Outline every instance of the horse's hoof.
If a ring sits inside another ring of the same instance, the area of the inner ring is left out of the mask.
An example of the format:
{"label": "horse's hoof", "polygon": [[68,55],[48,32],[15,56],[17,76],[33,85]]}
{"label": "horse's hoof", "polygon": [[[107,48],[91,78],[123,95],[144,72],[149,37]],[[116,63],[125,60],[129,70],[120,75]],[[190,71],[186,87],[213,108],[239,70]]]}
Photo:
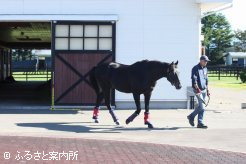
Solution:
{"label": "horse's hoof", "polygon": [[116,125],[120,125],[120,122],[118,121],[115,122]]}
{"label": "horse's hoof", "polygon": [[150,123],[148,123],[148,128],[153,129],[155,127]]}
{"label": "horse's hoof", "polygon": [[127,124],[129,124],[131,122],[128,118],[125,122]]}
{"label": "horse's hoof", "polygon": [[148,128],[152,128],[150,129],[154,128],[152,124],[149,122],[145,122],[145,125],[148,125]]}
{"label": "horse's hoof", "polygon": [[95,123],[99,123],[99,120],[97,119],[94,120]]}

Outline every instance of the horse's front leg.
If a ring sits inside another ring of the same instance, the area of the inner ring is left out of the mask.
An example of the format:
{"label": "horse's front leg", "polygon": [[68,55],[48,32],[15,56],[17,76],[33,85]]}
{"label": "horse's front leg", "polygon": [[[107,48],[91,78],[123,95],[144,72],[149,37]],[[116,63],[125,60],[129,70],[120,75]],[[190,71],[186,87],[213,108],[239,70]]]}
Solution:
{"label": "horse's front leg", "polygon": [[145,98],[145,107],[144,120],[144,124],[149,126],[147,127],[149,128],[154,128],[152,124],[150,123],[149,118],[149,105],[151,94],[151,92],[147,92],[144,94]]}
{"label": "horse's front leg", "polygon": [[109,112],[111,115],[116,125],[120,125],[119,119],[118,118],[115,113],[113,108],[112,108],[110,104],[111,90],[109,89],[105,89],[104,91],[105,103],[109,111]]}
{"label": "horse's front leg", "polygon": [[132,115],[127,118],[126,123],[127,124],[129,124],[131,122],[140,114],[141,110],[140,98],[140,94],[133,94],[133,95],[137,109]]}

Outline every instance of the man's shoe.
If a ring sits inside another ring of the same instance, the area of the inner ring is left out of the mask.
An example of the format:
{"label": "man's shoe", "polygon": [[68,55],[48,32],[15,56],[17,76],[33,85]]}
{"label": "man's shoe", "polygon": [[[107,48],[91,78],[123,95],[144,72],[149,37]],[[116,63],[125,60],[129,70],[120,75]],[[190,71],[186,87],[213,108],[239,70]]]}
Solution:
{"label": "man's shoe", "polygon": [[197,125],[197,128],[201,128],[206,129],[209,127],[201,123]]}
{"label": "man's shoe", "polygon": [[194,119],[190,118],[190,116],[187,116],[188,121],[189,119],[189,124],[192,126],[196,125],[194,123]]}

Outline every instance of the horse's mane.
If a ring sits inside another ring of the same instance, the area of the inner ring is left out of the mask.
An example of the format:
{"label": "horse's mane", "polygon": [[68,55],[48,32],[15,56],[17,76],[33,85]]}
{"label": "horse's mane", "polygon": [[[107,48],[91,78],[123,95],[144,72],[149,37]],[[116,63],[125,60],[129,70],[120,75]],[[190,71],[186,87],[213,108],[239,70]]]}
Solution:
{"label": "horse's mane", "polygon": [[144,60],[135,62],[133,65],[135,64],[146,63],[150,61],[146,59]]}
{"label": "horse's mane", "polygon": [[133,65],[138,64],[144,64],[157,65],[155,64],[159,65],[159,64],[163,65],[167,65],[168,67],[169,63],[165,62],[163,62],[156,60],[150,60],[144,59],[146,60],[139,61],[134,63]]}

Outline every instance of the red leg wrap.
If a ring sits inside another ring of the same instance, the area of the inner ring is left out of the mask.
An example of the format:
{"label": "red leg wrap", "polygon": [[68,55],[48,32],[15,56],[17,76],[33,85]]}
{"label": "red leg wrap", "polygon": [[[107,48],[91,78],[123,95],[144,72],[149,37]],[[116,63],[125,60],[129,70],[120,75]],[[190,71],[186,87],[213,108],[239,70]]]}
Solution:
{"label": "red leg wrap", "polygon": [[144,113],[144,123],[147,123],[149,119],[149,113]]}
{"label": "red leg wrap", "polygon": [[98,118],[99,109],[100,108],[96,107],[93,109],[93,118],[96,119]]}

